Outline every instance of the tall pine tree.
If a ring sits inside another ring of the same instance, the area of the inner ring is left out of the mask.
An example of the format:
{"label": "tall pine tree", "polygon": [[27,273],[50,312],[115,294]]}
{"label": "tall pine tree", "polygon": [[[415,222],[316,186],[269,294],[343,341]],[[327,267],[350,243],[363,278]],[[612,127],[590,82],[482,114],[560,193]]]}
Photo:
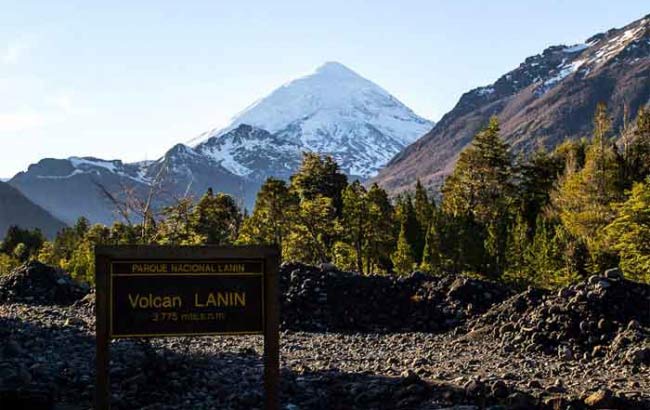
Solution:
{"label": "tall pine tree", "polygon": [[392,263],[390,256],[395,246],[396,240],[394,208],[389,199],[387,192],[381,188],[374,182],[367,193],[367,205],[369,225],[367,231],[366,268],[366,273],[387,272],[391,270]]}
{"label": "tall pine tree", "polygon": [[359,181],[355,181],[343,191],[342,197],[343,201],[342,226],[343,235],[346,241],[354,251],[357,272],[363,272],[363,257],[367,247],[367,234],[369,230],[369,225],[373,222],[368,219],[367,191]]}
{"label": "tall pine tree", "polygon": [[286,238],[293,228],[299,204],[298,196],[290,190],[284,181],[269,177],[262,186],[257,195],[254,209],[252,215],[244,220],[237,242],[243,244],[276,244],[282,249]]}
{"label": "tall pine tree", "polygon": [[626,181],[630,184],[634,182],[641,182],[650,175],[650,107],[640,109],[637,118],[636,125],[631,131],[629,137],[624,142],[625,176]]}
{"label": "tall pine tree", "polygon": [[484,243],[485,255],[489,257],[483,261],[483,269],[487,274],[498,275],[505,266],[505,251],[507,239],[507,229],[515,196],[512,161],[509,151],[509,146],[500,137],[500,130],[498,120],[492,117],[488,126],[476,135],[471,145],[461,153],[453,173],[448,177],[442,189],[443,195],[442,207],[445,212],[458,220],[469,218],[484,228]]}
{"label": "tall pine tree", "polygon": [[233,243],[237,238],[239,229],[242,221],[242,214],[234,199],[229,195],[221,193],[214,194],[210,187],[193,209],[192,215],[194,231],[205,238],[205,244],[211,244],[220,245]]}
{"label": "tall pine tree", "polygon": [[635,183],[630,193],[630,197],[624,202],[615,207],[616,215],[610,225],[605,229],[614,250],[620,254],[620,265],[624,273],[632,279],[650,283],[650,177],[643,183]]}
{"label": "tall pine tree", "polygon": [[610,204],[622,199],[622,161],[613,142],[608,139],[611,131],[611,121],[607,115],[606,107],[599,103],[594,120],[594,136],[587,148],[584,167],[580,170],[574,172],[568,168],[553,199],[555,208],[559,210],[559,215],[569,235],[578,239],[585,244],[591,256],[589,271],[597,273],[614,263],[612,254],[607,248],[607,244],[603,234],[603,229],[615,216]]}
{"label": "tall pine tree", "polygon": [[411,255],[417,263],[420,263],[422,251],[424,247],[424,237],[422,234],[422,230],[418,220],[412,197],[409,193],[398,196],[396,203],[396,210],[399,223],[400,229],[403,227],[405,234],[405,239],[411,249]]}
{"label": "tall pine tree", "polygon": [[415,260],[413,256],[412,248],[407,239],[406,225],[403,221],[401,225],[399,236],[398,235],[397,247],[391,258],[394,270],[397,274],[404,275],[411,273],[411,272],[415,266]]}
{"label": "tall pine tree", "polygon": [[299,169],[291,178],[291,187],[299,196],[301,200],[312,200],[319,196],[330,198],[337,216],[341,216],[342,208],[342,193],[347,185],[347,179],[346,175],[342,173],[338,165],[331,156],[321,156],[315,153],[304,153],[302,162]]}

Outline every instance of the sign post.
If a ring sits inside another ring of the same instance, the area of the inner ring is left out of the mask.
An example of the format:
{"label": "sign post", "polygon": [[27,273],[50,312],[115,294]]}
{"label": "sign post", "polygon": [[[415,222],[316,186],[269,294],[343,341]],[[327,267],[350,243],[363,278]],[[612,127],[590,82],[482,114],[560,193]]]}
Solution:
{"label": "sign post", "polygon": [[223,247],[99,246],[95,248],[96,262],[96,334],[97,351],[96,406],[98,410],[110,409],[109,358],[109,342],[114,338],[220,335],[241,335],[264,334],[264,367],[265,409],[279,410],[279,338],[278,279],[279,250],[275,247],[261,246]]}

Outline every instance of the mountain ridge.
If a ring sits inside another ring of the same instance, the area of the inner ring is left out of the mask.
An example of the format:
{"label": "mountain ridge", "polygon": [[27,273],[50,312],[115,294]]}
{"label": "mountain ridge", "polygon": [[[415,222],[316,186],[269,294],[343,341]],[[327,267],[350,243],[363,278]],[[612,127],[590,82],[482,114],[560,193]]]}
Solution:
{"label": "mountain ridge", "polygon": [[399,192],[411,188],[417,178],[433,189],[439,188],[445,176],[450,173],[459,153],[471,142],[475,133],[486,124],[492,115],[500,119],[503,137],[517,151],[529,152],[540,145],[551,149],[566,137],[577,138],[589,134],[596,104],[601,101],[609,102],[615,128],[621,126],[625,104],[634,113],[650,100],[650,16],[646,16],[623,27],[591,36],[583,43],[570,46],[563,45],[547,47],[542,53],[526,58],[519,66],[500,77],[493,84],[475,88],[463,94],[454,108],[439,120],[431,131],[396,155],[373,180],[393,192]]}
{"label": "mountain ridge", "polygon": [[31,201],[18,190],[5,182],[0,181],[0,238],[3,238],[10,226],[16,225],[24,229],[32,229],[37,228],[41,230],[46,237],[53,238],[59,230],[63,229],[66,225],[42,208]]}
{"label": "mountain ridge", "polygon": [[[252,208],[258,188],[268,176],[286,179],[299,167],[303,152],[312,151],[333,156],[351,178],[367,179],[409,142],[429,130],[433,124],[418,116],[383,89],[341,64],[330,62],[318,68],[314,73],[289,82],[250,106],[254,112],[244,110],[226,129],[207,131],[201,140],[191,145],[175,144],[158,160],[129,163],[92,157],[70,157],[66,159],[43,159],[12,178],[9,182],[36,203],[67,223],[73,223],[80,216],[85,216],[92,221],[110,224],[117,218],[113,201],[107,193],[117,198],[126,194],[146,195],[153,185],[162,194],[157,204],[161,206],[185,195],[200,196],[209,188],[231,194],[244,206]],[[251,116],[258,125],[248,123],[247,116]]]}

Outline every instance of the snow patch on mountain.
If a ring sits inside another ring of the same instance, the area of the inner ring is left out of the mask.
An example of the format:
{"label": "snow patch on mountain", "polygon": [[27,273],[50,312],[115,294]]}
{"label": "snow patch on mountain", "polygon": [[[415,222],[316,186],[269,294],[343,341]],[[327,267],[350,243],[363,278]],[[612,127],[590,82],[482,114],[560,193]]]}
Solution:
{"label": "snow patch on mountain", "polygon": [[544,83],[545,88],[551,87],[565,78],[574,73],[585,63],[585,60],[577,60],[570,63],[564,64],[558,67],[556,75],[548,79]]}
{"label": "snow patch on mountain", "polygon": [[495,92],[494,88],[490,86],[485,86],[487,87],[481,87],[476,90],[477,93],[482,96],[493,94]]}
{"label": "snow patch on mountain", "polygon": [[607,41],[605,45],[600,48],[595,54],[595,56],[590,61],[590,63],[599,64],[604,63],[619,53],[630,43],[643,33],[645,29],[644,25],[638,27],[632,28],[625,31],[619,36],[614,37]]}
{"label": "snow patch on mountain", "polygon": [[69,157],[68,160],[74,170],[68,175],[41,175],[36,177],[42,179],[63,179],[70,178],[76,175],[87,174],[101,175],[102,172],[106,172],[121,176],[142,184],[147,184],[151,183],[151,179],[147,177],[146,173],[149,162],[142,162],[130,164],[125,164],[120,160],[106,160],[90,157]]}
{"label": "snow patch on mountain", "polygon": [[636,43],[649,35],[650,30],[648,26],[650,20],[644,19],[637,23],[619,30],[613,30],[607,33],[594,36],[585,43],[563,48],[563,52],[568,54],[557,67],[551,70],[546,78],[537,78],[542,83],[535,90],[536,95],[540,96],[568,77],[575,73],[579,73],[583,79],[596,68],[613,60],[625,50],[638,47]]}
{"label": "snow patch on mountain", "polygon": [[80,169],[97,168],[103,168],[111,172],[115,173],[117,168],[118,161],[107,161],[99,159],[91,158],[70,157],[69,160],[73,167]]}
{"label": "snow patch on mountain", "polygon": [[87,173],[79,169],[74,169],[70,174],[61,176],[62,175],[37,175],[36,178],[39,179],[67,179],[71,178],[76,175]]}
{"label": "snow patch on mountain", "polygon": [[270,133],[265,130],[245,124],[242,124],[226,133],[211,138],[196,146],[196,151],[223,167],[233,174],[240,176],[265,178],[272,175],[277,177],[288,176],[299,164],[302,152],[299,144]]}
{"label": "snow patch on mountain", "polygon": [[576,44],[576,45],[565,47],[563,51],[566,53],[575,53],[580,52],[584,50],[590,46],[591,45],[585,44]]}

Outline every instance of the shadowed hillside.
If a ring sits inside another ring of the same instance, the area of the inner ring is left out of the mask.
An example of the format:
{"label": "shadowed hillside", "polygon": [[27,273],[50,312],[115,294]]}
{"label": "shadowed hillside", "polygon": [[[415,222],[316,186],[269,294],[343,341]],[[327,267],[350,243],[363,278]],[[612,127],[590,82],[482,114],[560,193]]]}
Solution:
{"label": "shadowed hillside", "polygon": [[66,225],[54,217],[46,211],[26,198],[23,194],[11,186],[3,182],[0,182],[0,235],[4,235],[10,225],[17,225],[23,228],[38,228],[42,231],[44,235],[50,238],[55,236],[57,232]]}

